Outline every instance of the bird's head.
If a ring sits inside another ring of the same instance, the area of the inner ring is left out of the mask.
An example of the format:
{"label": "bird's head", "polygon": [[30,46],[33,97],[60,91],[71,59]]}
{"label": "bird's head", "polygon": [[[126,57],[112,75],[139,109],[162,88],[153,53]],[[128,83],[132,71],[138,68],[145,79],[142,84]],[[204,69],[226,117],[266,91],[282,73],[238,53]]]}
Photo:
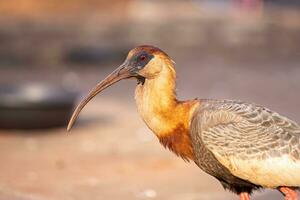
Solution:
{"label": "bird's head", "polygon": [[166,62],[172,62],[168,55],[158,48],[151,46],[143,45],[145,46],[139,46],[133,49],[129,52],[127,57],[123,63],[115,70],[93,88],[85,99],[83,99],[77,107],[72,116],[69,122],[67,130],[70,130],[83,107],[94,97],[99,93],[108,87],[117,82],[123,79],[136,78],[139,84],[144,84],[146,79],[152,79],[156,77],[161,71],[163,67]]}

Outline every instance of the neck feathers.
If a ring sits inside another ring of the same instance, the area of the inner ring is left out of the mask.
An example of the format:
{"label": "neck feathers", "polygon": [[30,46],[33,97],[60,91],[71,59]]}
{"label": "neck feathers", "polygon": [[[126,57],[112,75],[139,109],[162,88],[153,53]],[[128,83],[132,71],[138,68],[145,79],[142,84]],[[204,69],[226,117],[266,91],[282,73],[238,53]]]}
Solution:
{"label": "neck feathers", "polygon": [[177,100],[175,92],[176,82],[176,75],[172,61],[170,59],[169,62],[165,62],[165,66],[162,67],[162,71],[153,79],[146,79],[143,85],[139,84],[136,89],[136,97],[135,95],[138,111],[147,125],[157,136],[162,144],[169,149],[186,160],[193,159],[193,152],[190,139],[189,128],[191,116],[199,101],[190,101],[182,102]]}

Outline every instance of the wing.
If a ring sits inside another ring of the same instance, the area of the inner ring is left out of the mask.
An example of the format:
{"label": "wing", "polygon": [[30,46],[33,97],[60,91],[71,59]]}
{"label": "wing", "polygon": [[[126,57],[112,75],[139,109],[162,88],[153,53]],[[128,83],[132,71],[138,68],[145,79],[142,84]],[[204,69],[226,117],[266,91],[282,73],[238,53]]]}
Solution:
{"label": "wing", "polygon": [[289,186],[300,186],[300,127],[294,122],[264,107],[252,104],[236,101],[230,101],[226,100],[222,101],[205,100],[194,114],[192,125],[196,127],[197,133],[205,147],[209,149],[220,163],[224,166],[234,175],[240,178],[265,187],[277,187],[282,185]]}

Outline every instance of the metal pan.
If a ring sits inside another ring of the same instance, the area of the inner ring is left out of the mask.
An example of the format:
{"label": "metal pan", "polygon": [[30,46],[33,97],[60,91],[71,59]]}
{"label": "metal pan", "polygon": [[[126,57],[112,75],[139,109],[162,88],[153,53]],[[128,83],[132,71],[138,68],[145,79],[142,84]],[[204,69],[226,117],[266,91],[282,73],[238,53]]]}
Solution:
{"label": "metal pan", "polygon": [[0,86],[0,129],[40,129],[57,127],[66,125],[73,110],[77,96],[77,92],[72,91],[59,87],[41,84],[26,84],[24,85],[4,85]]}

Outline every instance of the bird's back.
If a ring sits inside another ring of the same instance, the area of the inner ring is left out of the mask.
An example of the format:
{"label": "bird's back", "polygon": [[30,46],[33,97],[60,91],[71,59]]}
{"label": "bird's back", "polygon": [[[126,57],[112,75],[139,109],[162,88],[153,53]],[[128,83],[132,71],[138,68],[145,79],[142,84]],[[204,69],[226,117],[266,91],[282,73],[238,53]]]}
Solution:
{"label": "bird's back", "polygon": [[197,163],[201,165],[203,158],[203,153],[210,154],[215,158],[215,165],[221,165],[233,175],[256,185],[274,188],[282,185],[289,186],[300,186],[300,128],[298,124],[279,114],[261,106],[245,102],[228,100],[201,100],[199,108],[195,111],[191,125],[191,137]]}

